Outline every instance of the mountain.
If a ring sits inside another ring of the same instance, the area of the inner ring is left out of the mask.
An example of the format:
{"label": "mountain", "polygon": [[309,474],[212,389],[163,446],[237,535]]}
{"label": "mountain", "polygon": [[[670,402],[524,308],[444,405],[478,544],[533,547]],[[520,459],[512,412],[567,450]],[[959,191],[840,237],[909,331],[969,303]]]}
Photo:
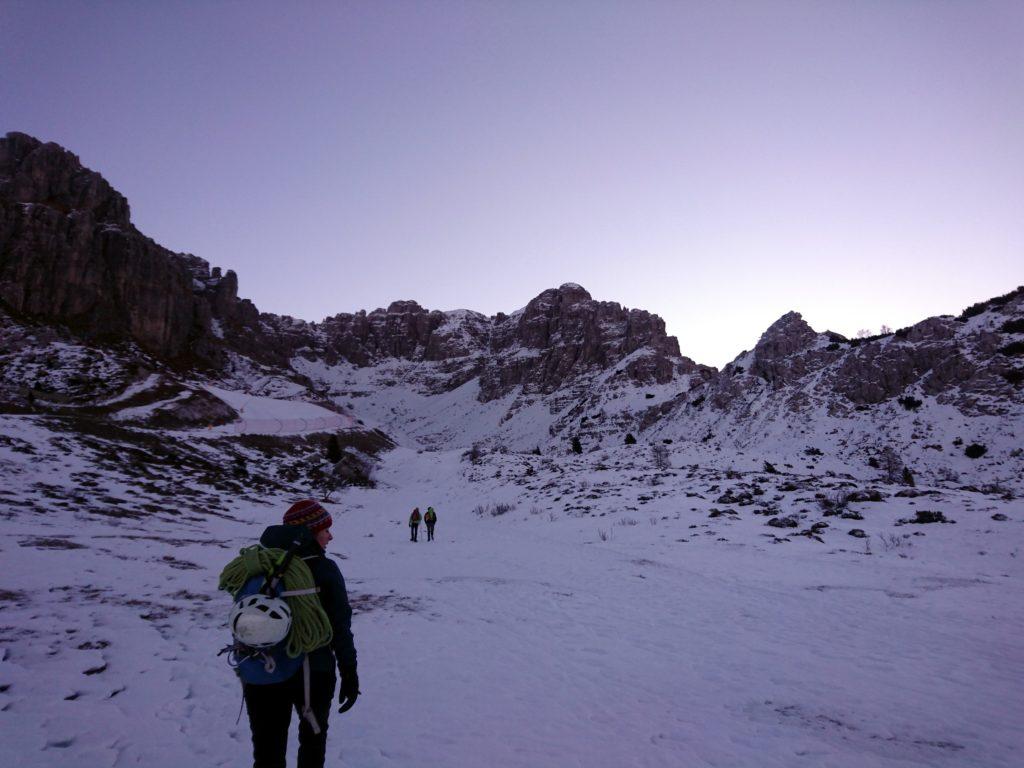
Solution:
{"label": "mountain", "polygon": [[[4,342],[0,397],[6,410],[107,421],[143,429],[204,428],[247,421],[224,392],[307,403],[370,435],[432,449],[564,450],[574,436],[586,451],[621,445],[628,435],[667,446],[680,460],[741,465],[830,466],[833,471],[871,473],[883,454],[934,478],[964,475],[992,483],[1021,468],[1017,445],[1024,420],[1021,354],[1024,295],[1021,288],[971,308],[958,317],[940,316],[871,340],[812,330],[797,312],[789,312],[768,328],[753,348],[719,371],[686,358],[657,315],[595,298],[574,283],[543,291],[514,313],[487,316],[470,310],[431,311],[410,300],[395,301],[386,308],[339,314],[317,323],[262,312],[238,294],[238,277],[190,254],[171,252],[133,227],[127,200],[65,148],[14,132],[0,140],[0,297]],[[964,456],[972,443],[985,448],[984,458]]]}

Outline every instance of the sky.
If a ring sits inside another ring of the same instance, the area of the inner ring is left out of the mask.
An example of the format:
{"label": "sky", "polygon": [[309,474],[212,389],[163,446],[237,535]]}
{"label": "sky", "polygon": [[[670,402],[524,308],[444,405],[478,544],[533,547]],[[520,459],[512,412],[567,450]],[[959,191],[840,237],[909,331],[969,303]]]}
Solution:
{"label": "sky", "polygon": [[440,310],[514,311],[547,288],[575,281],[597,298],[658,313],[686,356],[719,367],[753,345],[768,324],[794,309],[816,329],[844,333],[900,327],[1007,292],[1024,281],[1024,2],[868,0],[845,2],[644,2],[556,1],[245,3],[0,2],[0,133],[17,130],[66,146],[128,197],[135,226],[159,243],[239,273],[240,293],[265,311],[313,320],[410,298]]}

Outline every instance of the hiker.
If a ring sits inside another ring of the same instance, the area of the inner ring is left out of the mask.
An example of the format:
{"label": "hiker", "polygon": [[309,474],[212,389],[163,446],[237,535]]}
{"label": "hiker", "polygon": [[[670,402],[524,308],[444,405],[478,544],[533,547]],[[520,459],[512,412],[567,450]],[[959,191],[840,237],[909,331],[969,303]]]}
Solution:
{"label": "hiker", "polygon": [[[282,525],[267,527],[260,540],[262,547],[287,549],[300,533],[302,541],[295,553],[309,567],[320,603],[328,617],[333,636],[329,642],[308,653],[308,685],[305,681],[306,670],[301,668],[285,681],[266,684],[243,684],[243,693],[252,731],[254,768],[284,768],[292,707],[300,714],[298,768],[320,768],[324,765],[328,719],[336,682],[335,665],[340,677],[339,712],[345,712],[353,706],[359,694],[356,652],[350,627],[351,612],[344,579],[336,563],[327,558],[325,549],[333,537],[330,531],[332,517],[324,507],[314,500],[309,499],[293,504],[285,514]],[[303,706],[310,706],[317,728],[308,721],[309,713],[303,716]],[[296,526],[307,530],[296,532]]]}
{"label": "hiker", "polygon": [[418,541],[418,527],[421,519],[421,515],[417,506],[410,516],[409,523],[411,534],[411,541],[414,542]]}
{"label": "hiker", "polygon": [[427,541],[432,541],[434,537],[434,527],[437,520],[437,516],[433,507],[429,507],[423,517],[427,532]]}

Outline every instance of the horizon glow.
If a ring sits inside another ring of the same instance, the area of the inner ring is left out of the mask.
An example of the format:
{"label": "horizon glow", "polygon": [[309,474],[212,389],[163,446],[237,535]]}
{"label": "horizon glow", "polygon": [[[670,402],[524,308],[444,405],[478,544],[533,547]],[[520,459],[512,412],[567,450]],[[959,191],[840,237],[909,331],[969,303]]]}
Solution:
{"label": "horizon glow", "polygon": [[0,14],[0,45],[8,75],[0,82],[0,133],[16,129],[69,148],[128,198],[137,228],[171,250],[190,252],[239,275],[240,293],[263,310],[311,321],[411,298],[428,308],[511,313],[547,288],[577,282],[595,297],[659,314],[687,357],[719,368],[747,348],[780,316],[794,309],[817,331],[898,328],[1005,293],[1024,282],[1024,59],[1024,4],[1012,2],[815,3],[789,2],[344,3],[282,8],[274,4],[6,3]]}

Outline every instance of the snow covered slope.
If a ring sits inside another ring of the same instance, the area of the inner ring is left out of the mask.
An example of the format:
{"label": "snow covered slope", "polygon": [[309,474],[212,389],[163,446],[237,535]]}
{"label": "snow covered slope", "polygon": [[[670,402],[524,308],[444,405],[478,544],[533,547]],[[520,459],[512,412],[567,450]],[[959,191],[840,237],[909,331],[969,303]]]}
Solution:
{"label": "snow covered slope", "polygon": [[[686,465],[655,472],[635,446],[570,459],[495,453],[470,462],[455,451],[387,453],[375,488],[349,489],[331,506],[337,536],[331,547],[350,585],[363,694],[351,713],[332,716],[328,763],[363,766],[752,766],[1017,766],[1023,749],[1020,636],[1024,628],[1024,508],[1018,499],[974,492],[924,489],[896,497],[902,486],[869,486],[806,474],[729,473]],[[0,707],[5,753],[20,766],[241,766],[249,760],[247,722],[236,723],[240,690],[216,651],[226,640],[227,599],[214,591],[219,567],[281,515],[291,495],[243,496],[196,486],[206,497],[205,512],[178,513],[168,498],[163,510],[113,516],[74,506],[5,507],[1,592]],[[72,456],[55,462],[23,450],[46,436],[22,421],[18,441],[0,446],[0,461],[19,488],[41,487],[86,467]],[[436,541],[411,544],[403,521],[411,507],[429,504],[440,512]],[[849,501],[829,515],[815,494],[875,490],[883,501]],[[132,483],[109,470],[95,478],[109,496],[134,497]],[[924,512],[941,513],[949,523],[909,524]],[[793,529],[768,523],[793,518]]]}

